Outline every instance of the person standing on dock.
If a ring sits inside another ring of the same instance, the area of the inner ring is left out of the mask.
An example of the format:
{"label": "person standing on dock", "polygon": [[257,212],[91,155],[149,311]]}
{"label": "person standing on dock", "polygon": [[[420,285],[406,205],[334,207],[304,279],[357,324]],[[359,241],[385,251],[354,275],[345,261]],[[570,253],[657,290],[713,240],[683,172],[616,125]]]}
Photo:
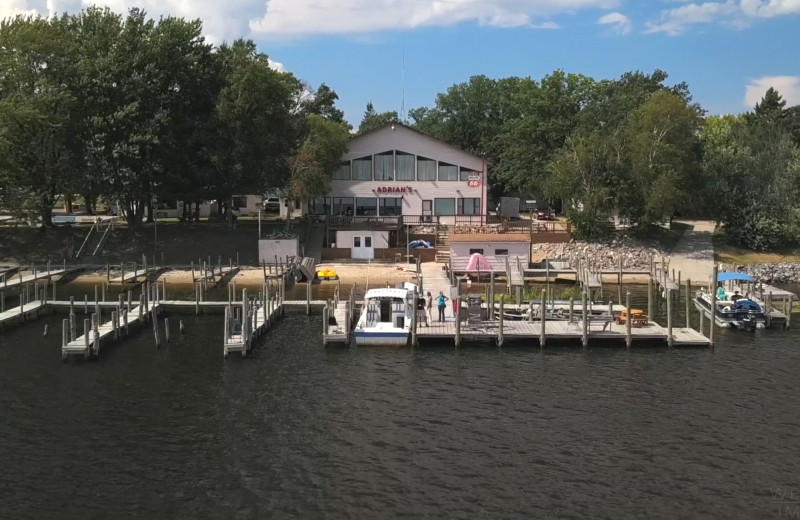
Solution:
{"label": "person standing on dock", "polygon": [[432,322],[433,321],[432,317],[433,297],[430,291],[428,291],[426,297],[426,305],[428,317],[428,323]]}
{"label": "person standing on dock", "polygon": [[424,326],[428,327],[429,325],[428,317],[426,313],[426,300],[421,295],[417,299],[416,306],[417,318],[420,323],[424,323]]}
{"label": "person standing on dock", "polygon": [[449,298],[444,295],[442,291],[440,291],[437,297],[438,308],[439,316],[439,322],[445,322],[445,315],[446,303]]}

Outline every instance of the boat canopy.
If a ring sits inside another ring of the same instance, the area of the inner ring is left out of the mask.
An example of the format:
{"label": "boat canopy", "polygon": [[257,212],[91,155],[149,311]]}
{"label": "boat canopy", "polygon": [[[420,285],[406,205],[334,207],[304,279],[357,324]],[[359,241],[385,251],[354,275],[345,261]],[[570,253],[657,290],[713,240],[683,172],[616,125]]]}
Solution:
{"label": "boat canopy", "polygon": [[745,273],[737,272],[719,272],[717,277],[717,281],[720,282],[733,280],[736,281],[743,281],[752,282],[754,281],[753,277]]}

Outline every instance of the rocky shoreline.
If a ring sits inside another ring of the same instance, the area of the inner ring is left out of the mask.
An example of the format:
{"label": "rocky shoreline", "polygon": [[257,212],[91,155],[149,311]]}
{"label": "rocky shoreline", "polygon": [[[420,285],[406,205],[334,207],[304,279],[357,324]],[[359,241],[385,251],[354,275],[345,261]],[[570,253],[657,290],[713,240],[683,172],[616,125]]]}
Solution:
{"label": "rocky shoreline", "polygon": [[590,266],[604,270],[617,270],[621,258],[623,270],[634,270],[649,271],[652,256],[659,260],[663,257],[668,258],[668,253],[656,245],[649,245],[625,236],[611,240],[598,242],[573,241],[561,244],[546,243],[533,245],[531,262],[536,263],[546,260],[567,260],[570,267],[575,268],[580,260],[585,264],[588,260]]}
{"label": "rocky shoreline", "polygon": [[757,281],[761,281],[767,283],[800,283],[800,264],[784,263],[776,264],[760,264],[736,266],[736,270],[745,272],[754,277]]}
{"label": "rocky shoreline", "polygon": [[[618,270],[620,257],[624,270],[649,271],[651,256],[657,260],[669,258],[669,253],[656,244],[647,244],[623,235],[613,240],[595,242],[575,241],[561,244],[547,243],[533,245],[531,262],[535,264],[546,260],[566,260],[571,268],[575,268],[579,261],[588,261],[591,266],[604,270]],[[744,272],[765,283],[800,283],[800,264],[792,263],[779,263],[777,264],[762,264],[729,266],[725,268]]]}

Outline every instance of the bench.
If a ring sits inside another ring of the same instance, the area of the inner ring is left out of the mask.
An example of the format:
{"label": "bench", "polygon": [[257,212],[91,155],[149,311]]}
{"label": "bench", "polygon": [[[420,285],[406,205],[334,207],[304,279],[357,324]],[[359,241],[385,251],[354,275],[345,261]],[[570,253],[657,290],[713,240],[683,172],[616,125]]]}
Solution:
{"label": "bench", "polygon": [[589,329],[593,323],[602,323],[603,325],[602,331],[605,331],[608,326],[614,321],[614,317],[610,314],[606,315],[591,315],[587,317]]}

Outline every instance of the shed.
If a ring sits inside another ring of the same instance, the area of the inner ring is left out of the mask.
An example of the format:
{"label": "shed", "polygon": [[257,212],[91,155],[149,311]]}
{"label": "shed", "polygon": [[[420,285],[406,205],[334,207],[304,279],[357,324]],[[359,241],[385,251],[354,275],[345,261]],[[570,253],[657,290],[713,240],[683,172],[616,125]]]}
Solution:
{"label": "shed", "polygon": [[531,242],[529,233],[471,233],[469,234],[454,234],[449,236],[451,265],[454,272],[465,272],[472,254],[477,253],[484,255],[494,271],[506,272],[506,259],[512,267],[519,263],[523,269],[529,267]]}

